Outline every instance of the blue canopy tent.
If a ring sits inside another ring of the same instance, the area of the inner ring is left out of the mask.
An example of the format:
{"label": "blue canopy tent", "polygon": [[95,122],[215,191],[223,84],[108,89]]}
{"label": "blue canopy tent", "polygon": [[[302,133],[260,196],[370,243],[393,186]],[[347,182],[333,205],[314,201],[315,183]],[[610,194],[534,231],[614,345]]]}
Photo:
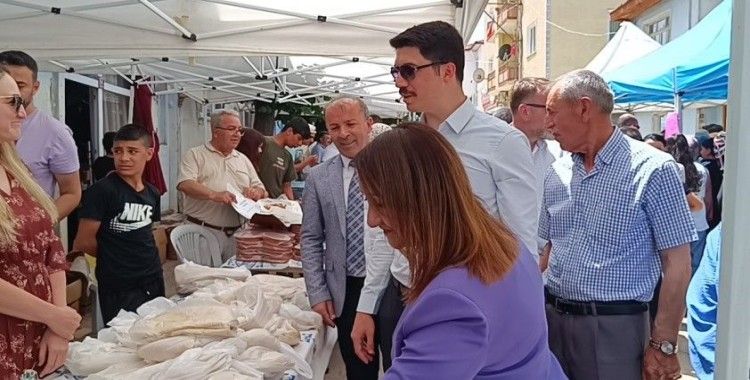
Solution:
{"label": "blue canopy tent", "polygon": [[605,78],[614,92],[616,103],[675,103],[675,109],[680,111],[684,101],[727,100],[731,28],[731,0],[725,0],[689,31],[651,53],[606,75]]}

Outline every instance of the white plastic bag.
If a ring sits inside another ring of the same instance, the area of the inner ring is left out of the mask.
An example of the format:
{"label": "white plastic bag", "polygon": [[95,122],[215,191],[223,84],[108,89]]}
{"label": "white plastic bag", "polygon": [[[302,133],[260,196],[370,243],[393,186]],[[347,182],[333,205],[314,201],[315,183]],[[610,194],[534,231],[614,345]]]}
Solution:
{"label": "white plastic bag", "polygon": [[67,358],[65,365],[72,374],[78,376],[88,376],[92,374],[103,370],[117,363],[139,363],[143,361],[136,355],[135,349],[126,348],[112,343],[103,342],[93,338],[87,337],[81,342],[70,342]]}
{"label": "white plastic bag", "polygon": [[281,305],[279,312],[279,316],[283,317],[290,321],[293,327],[300,331],[313,330],[317,330],[323,326],[322,317],[318,313],[310,311],[305,311],[294,305],[289,303],[285,303]]}
{"label": "white plastic bag", "polygon": [[178,290],[181,292],[192,292],[198,289],[209,285],[216,280],[221,280],[230,279],[240,281],[244,281],[251,276],[250,271],[244,267],[232,268],[214,268],[200,265],[190,262],[186,262],[175,267],[174,272]]}
{"label": "white plastic bag", "polygon": [[269,349],[265,347],[257,346],[249,348],[239,356],[238,360],[245,363],[263,373],[265,378],[278,378],[286,371],[294,368],[294,362],[283,354]]}
{"label": "white plastic bag", "polygon": [[163,362],[177,357],[189,349],[198,347],[202,347],[221,338],[207,337],[185,336],[175,336],[166,338],[146,344],[138,348],[137,353],[139,357],[146,361],[151,363],[156,362]]}
{"label": "white plastic bag", "polygon": [[230,337],[236,335],[236,320],[231,308],[210,298],[189,298],[166,312],[136,321],[130,330],[131,338],[140,344],[150,343],[167,337],[185,335],[223,337]]}
{"label": "white plastic bag", "polygon": [[282,342],[292,346],[298,345],[300,341],[300,334],[298,330],[294,328],[288,320],[282,317],[276,315],[263,327]]}

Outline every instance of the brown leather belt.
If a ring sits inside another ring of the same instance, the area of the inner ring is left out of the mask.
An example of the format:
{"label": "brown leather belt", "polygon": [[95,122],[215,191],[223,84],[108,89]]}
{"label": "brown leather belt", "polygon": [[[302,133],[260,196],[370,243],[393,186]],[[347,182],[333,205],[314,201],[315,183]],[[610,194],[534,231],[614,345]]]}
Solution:
{"label": "brown leather belt", "polygon": [[240,228],[240,226],[232,227],[224,227],[216,226],[206,222],[194,217],[188,215],[186,219],[190,222],[196,224],[206,227],[224,232],[227,236],[231,236],[236,230]]}

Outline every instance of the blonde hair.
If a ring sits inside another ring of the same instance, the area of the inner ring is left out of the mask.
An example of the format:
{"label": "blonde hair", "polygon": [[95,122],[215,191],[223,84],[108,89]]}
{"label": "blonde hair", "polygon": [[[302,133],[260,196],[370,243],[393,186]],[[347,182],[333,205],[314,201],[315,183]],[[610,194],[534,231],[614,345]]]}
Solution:
{"label": "blonde hair", "polygon": [[441,271],[454,266],[466,266],[470,274],[487,284],[501,279],[513,266],[519,253],[519,246],[515,237],[505,224],[491,216],[472,193],[469,181],[458,154],[445,138],[433,129],[418,123],[405,123],[379,136],[356,156],[356,163],[362,188],[371,205],[382,208],[384,214],[395,223],[394,227],[403,240],[404,247],[399,247],[409,262],[412,273],[412,286],[406,298],[409,302],[414,301],[427,286]]}
{"label": "blonde hair", "polygon": [[[53,224],[57,222],[58,216],[57,210],[52,200],[36,182],[18,154],[13,143],[5,142],[0,142],[0,163],[7,173],[11,175],[19,184],[47,213],[50,217]],[[8,245],[12,243],[17,243],[17,237],[18,233],[17,228],[18,224],[16,215],[13,214],[5,198],[0,197],[0,247]],[[0,70],[0,80],[7,74],[4,70]]]}

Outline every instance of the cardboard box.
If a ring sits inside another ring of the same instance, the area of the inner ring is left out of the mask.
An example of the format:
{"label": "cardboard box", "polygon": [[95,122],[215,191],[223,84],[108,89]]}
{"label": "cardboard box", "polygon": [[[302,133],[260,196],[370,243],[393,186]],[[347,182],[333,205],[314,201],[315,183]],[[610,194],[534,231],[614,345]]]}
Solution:
{"label": "cardboard box", "polygon": [[155,242],[158,252],[161,264],[164,264],[167,258],[167,254],[168,240],[169,240],[166,233],[166,229],[162,227],[157,227],[152,230],[154,237]]}
{"label": "cardboard box", "polygon": [[[83,292],[83,282],[79,279],[75,279],[75,280],[67,284],[66,291],[66,304],[71,307],[75,309],[80,311],[78,307],[80,303],[79,302],[82,296]],[[72,305],[76,305],[75,307]]]}

